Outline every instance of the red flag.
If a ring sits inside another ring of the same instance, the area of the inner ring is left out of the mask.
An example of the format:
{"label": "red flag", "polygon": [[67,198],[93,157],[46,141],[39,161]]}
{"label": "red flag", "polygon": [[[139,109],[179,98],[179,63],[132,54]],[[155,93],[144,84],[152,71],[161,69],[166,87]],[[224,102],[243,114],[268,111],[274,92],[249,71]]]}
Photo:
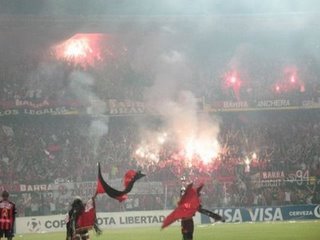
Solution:
{"label": "red flag", "polygon": [[96,190],[96,194],[101,194],[106,192],[100,180],[100,178],[98,178]]}
{"label": "red flag", "polygon": [[77,232],[81,230],[87,229],[91,229],[94,225],[95,224],[96,216],[95,203],[93,199],[90,199],[86,204],[84,212],[82,213],[81,214],[78,218],[76,226],[77,226],[76,231]]}
{"label": "red flag", "polygon": [[101,172],[100,164],[98,164],[98,179],[96,191],[96,194],[103,193],[105,193],[112,198],[116,199],[121,202],[127,199],[128,198],[127,194],[131,191],[135,182],[141,178],[145,176],[145,175],[140,172],[135,172],[137,171],[131,170],[127,171],[124,177],[123,181],[125,189],[122,191],[117,190],[111,187],[103,178]]}
{"label": "red flag", "polygon": [[203,185],[198,188],[197,189],[192,187],[193,185],[192,183],[187,186],[185,193],[181,198],[176,209],[167,216],[164,220],[162,225],[162,229],[168,226],[178,219],[188,218],[193,217],[196,212],[198,211],[200,204],[200,200],[199,196],[198,191],[200,191],[203,186]]}
{"label": "red flag", "polygon": [[128,170],[130,171],[127,171],[124,177],[124,182],[123,180],[124,184],[125,189],[126,188],[128,187],[130,183],[134,178],[137,173],[137,172],[133,170]]}

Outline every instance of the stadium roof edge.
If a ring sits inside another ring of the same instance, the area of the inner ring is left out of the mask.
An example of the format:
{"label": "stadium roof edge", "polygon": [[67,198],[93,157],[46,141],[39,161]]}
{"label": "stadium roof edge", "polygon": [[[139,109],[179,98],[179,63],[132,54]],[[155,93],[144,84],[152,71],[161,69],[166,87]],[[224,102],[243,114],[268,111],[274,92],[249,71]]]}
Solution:
{"label": "stadium roof edge", "polygon": [[59,16],[23,15],[0,14],[0,31],[7,30],[28,28],[27,29],[40,27],[67,28],[80,25],[85,27],[98,29],[104,26],[104,29],[115,25],[122,24],[138,25],[147,23],[152,24],[188,24],[192,25],[194,23],[198,24],[202,22],[208,23],[208,21],[215,23],[215,27],[220,25],[221,30],[228,32],[229,31],[244,29],[254,31],[279,30],[283,31],[285,27],[291,30],[300,30],[306,28],[319,28],[320,26],[317,19],[320,19],[320,13],[311,13],[297,12],[295,13],[269,14],[253,14],[249,15],[245,14],[237,14],[219,15],[215,14],[211,15],[156,15],[152,16],[136,15],[113,15],[103,16],[99,15],[81,16],[77,15]]}

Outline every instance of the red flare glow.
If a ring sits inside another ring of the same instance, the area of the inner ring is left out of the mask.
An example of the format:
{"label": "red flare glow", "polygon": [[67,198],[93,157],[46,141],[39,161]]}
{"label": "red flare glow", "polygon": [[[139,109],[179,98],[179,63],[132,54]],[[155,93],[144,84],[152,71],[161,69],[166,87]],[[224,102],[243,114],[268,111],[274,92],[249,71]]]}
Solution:
{"label": "red flare glow", "polygon": [[104,34],[77,34],[66,40],[60,44],[53,47],[54,52],[57,59],[66,61],[76,65],[81,65],[79,66],[85,67],[88,65],[94,65],[95,62],[103,60],[101,54],[102,41],[107,40],[108,36]]}

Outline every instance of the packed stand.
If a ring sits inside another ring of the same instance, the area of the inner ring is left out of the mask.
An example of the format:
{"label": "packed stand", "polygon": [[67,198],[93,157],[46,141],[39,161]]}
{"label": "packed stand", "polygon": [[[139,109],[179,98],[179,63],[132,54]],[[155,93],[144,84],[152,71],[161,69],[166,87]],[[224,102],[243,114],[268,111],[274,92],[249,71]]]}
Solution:
{"label": "packed stand", "polygon": [[[179,171],[179,162],[173,163],[169,167],[159,164],[150,168],[142,169],[147,175],[147,181],[158,181],[168,188],[167,200],[163,193],[152,195],[133,195],[128,203],[120,205],[111,201],[105,201],[105,196],[98,200],[98,206],[104,211],[171,208],[175,200],[180,176],[188,172],[191,180],[197,179],[201,176],[206,182],[203,199],[206,204],[212,206],[242,206],[310,203],[320,201],[316,195],[320,170],[319,111],[301,111],[287,112],[226,113],[220,115],[221,121],[219,140],[224,149],[217,159],[215,169],[207,173],[201,172],[197,169]],[[121,179],[127,168],[138,169],[135,152],[140,137],[138,133],[137,118],[129,117],[103,119],[103,123],[108,125],[108,132],[98,136],[90,134],[89,130],[93,119],[89,117],[67,116],[65,117],[54,117],[1,119],[1,163],[0,173],[1,184],[39,184],[59,182],[77,182],[96,181],[97,173],[96,163],[101,161],[102,169],[107,179]],[[21,208],[25,207],[20,213],[31,215],[41,214],[50,212],[57,213],[67,209],[72,195],[66,193],[64,189],[59,189],[58,193],[22,193],[23,197],[19,198]],[[305,174],[308,170],[308,181],[297,175],[292,183],[284,178],[280,185],[258,186],[253,176],[266,172],[282,172],[287,176],[298,171]],[[250,158],[249,170],[245,163],[245,158]],[[167,149],[165,156],[169,156],[172,149]],[[310,181],[315,177],[315,182]],[[76,191],[73,195],[79,195]]]}

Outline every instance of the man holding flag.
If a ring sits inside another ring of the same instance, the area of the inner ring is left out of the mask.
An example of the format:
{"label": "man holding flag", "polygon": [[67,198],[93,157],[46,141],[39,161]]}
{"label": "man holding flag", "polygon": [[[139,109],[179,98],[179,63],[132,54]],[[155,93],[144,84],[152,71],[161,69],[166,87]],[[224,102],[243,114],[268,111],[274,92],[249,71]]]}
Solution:
{"label": "man holding flag", "polygon": [[194,225],[193,218],[197,211],[208,216],[212,218],[216,221],[220,221],[224,222],[224,220],[221,216],[210,211],[202,208],[201,203],[200,196],[200,192],[204,185],[202,183],[198,188],[194,188],[191,182],[186,188],[184,187],[181,188],[181,198],[176,209],[169,214],[164,220],[162,225],[162,229],[168,226],[177,220],[181,219],[181,229],[183,240],[193,240]]}
{"label": "man holding flag", "polygon": [[66,219],[66,223],[67,233],[66,240],[88,240],[90,239],[88,230],[94,228],[97,233],[98,234],[102,233],[101,232],[96,223],[95,199],[95,198],[95,197],[89,200],[85,205],[80,198],[76,198],[73,202],[70,210],[67,215]]}
{"label": "man holding flag", "polygon": [[[194,225],[193,217],[194,215],[190,216],[192,217],[185,217],[181,219],[181,231],[183,238],[183,240],[191,240],[193,239]],[[183,196],[185,194],[186,188],[183,186],[180,191],[180,196]]]}
{"label": "man holding flag", "polygon": [[145,175],[140,172],[132,170],[127,171],[124,177],[123,184],[124,182],[124,190],[121,191],[113,188],[103,179],[101,172],[100,164],[98,164],[98,179],[97,183],[96,192],[94,196],[85,204],[84,204],[80,198],[76,198],[73,202],[70,210],[67,215],[66,221],[67,235],[66,240],[89,240],[89,230],[94,228],[97,234],[101,234],[101,231],[98,227],[96,220],[96,216],[95,199],[98,194],[106,193],[108,196],[121,202],[128,198],[127,194],[132,190],[134,183]]}

